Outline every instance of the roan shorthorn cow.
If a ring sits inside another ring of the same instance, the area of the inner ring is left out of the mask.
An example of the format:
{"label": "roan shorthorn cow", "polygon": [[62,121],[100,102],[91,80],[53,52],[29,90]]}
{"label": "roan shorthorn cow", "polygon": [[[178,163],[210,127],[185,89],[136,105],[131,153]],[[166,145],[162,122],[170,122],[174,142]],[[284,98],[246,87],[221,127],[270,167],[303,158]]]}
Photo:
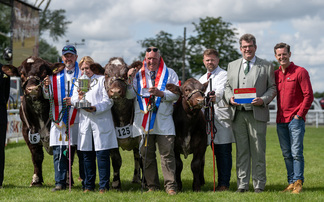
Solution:
{"label": "roan shorthorn cow", "polygon": [[11,65],[6,65],[2,67],[3,71],[10,76],[21,76],[21,85],[24,94],[21,102],[20,111],[20,115],[23,125],[22,131],[24,139],[31,153],[33,165],[34,165],[34,174],[30,186],[41,186],[43,182],[42,169],[42,164],[44,157],[43,146],[50,155],[51,151],[49,145],[49,133],[51,122],[49,119],[50,105],[49,101],[44,98],[42,92],[42,82],[47,75],[51,75],[60,71],[66,66],[62,63],[58,63],[52,64],[38,57],[29,57],[23,61],[21,65],[17,68]]}
{"label": "roan shorthorn cow", "polygon": [[[112,113],[116,129],[118,144],[122,149],[128,151],[133,150],[135,166],[132,183],[140,183],[141,181],[140,157],[139,152],[139,147],[140,137],[132,137],[132,125],[134,113],[134,99],[126,99],[127,81],[128,83],[127,73],[129,68],[122,58],[118,57],[112,57],[109,61],[105,68],[105,87],[110,98],[114,99],[114,104],[112,108]],[[113,174],[112,188],[117,189],[121,189],[120,173],[120,169],[122,164],[122,160],[120,155],[119,148],[110,150],[110,151],[114,173]],[[135,68],[139,66],[143,66],[141,62],[134,62],[131,66],[131,68]]]}
{"label": "roan shorthorn cow", "polygon": [[183,163],[179,154],[183,154],[186,159],[190,153],[194,155],[191,163],[191,169],[193,173],[193,182],[192,187],[193,191],[201,191],[201,186],[205,184],[204,175],[205,154],[207,145],[206,122],[202,110],[201,110],[204,105],[204,93],[207,87],[208,83],[202,84],[197,79],[190,78],[180,87],[173,84],[167,84],[166,88],[176,94],[180,95],[180,99],[174,106],[173,118],[174,120],[176,132],[175,145],[174,149],[176,161],[176,179],[179,191],[183,190],[182,189],[181,173],[183,168]]}

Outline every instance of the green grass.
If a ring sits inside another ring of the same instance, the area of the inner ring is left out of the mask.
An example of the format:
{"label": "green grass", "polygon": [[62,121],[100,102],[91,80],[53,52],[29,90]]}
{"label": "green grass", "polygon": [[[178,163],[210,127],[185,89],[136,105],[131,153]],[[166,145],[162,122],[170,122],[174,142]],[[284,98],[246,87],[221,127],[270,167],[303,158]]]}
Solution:
{"label": "green grass", "polygon": [[[6,148],[6,159],[4,189],[0,189],[0,200],[7,201],[113,201],[187,201],[288,201],[324,201],[324,149],[322,144],[324,143],[324,126],[317,128],[311,126],[307,126],[304,142],[305,170],[305,179],[303,192],[299,195],[295,195],[287,193],[279,193],[287,186],[286,171],[278,140],[275,126],[268,126],[267,141],[267,181],[265,193],[257,194],[253,193],[253,189],[250,184],[250,192],[242,194],[235,193],[236,189],[235,152],[235,144],[233,144],[233,165],[231,183],[229,192],[217,193],[213,193],[213,177],[212,154],[210,146],[207,149],[205,171],[205,176],[206,184],[202,187],[202,191],[198,193],[192,192],[191,188],[192,180],[192,175],[190,167],[191,156],[184,160],[184,170],[182,174],[183,184],[183,191],[174,196],[169,196],[163,191],[159,191],[152,193],[141,193],[141,189],[140,184],[131,184],[133,169],[133,165],[132,152],[121,151],[123,159],[123,163],[121,171],[122,187],[123,191],[120,192],[112,190],[102,195],[97,192],[84,194],[82,192],[80,182],[77,181],[78,175],[78,168],[77,157],[73,169],[75,185],[70,192],[68,190],[59,192],[52,193],[51,190],[55,185],[52,157],[46,154],[43,165],[44,186],[39,188],[30,188],[29,185],[31,181],[33,170],[30,154],[26,145],[23,141],[8,144]],[[163,187],[163,178],[159,167],[161,187]]]}

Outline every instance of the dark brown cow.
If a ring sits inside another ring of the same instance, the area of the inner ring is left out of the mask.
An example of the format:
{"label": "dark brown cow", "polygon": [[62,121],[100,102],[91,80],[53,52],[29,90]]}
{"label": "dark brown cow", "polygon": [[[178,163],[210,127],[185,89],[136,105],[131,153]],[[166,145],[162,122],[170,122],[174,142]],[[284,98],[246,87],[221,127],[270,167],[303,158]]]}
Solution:
{"label": "dark brown cow", "polygon": [[[140,183],[141,179],[140,166],[139,145],[140,137],[135,138],[127,136],[131,134],[131,128],[127,127],[132,125],[134,113],[134,99],[126,99],[127,81],[127,73],[129,69],[123,59],[119,57],[112,57],[109,61],[105,68],[105,87],[110,98],[114,99],[114,104],[112,108],[112,113],[114,121],[115,127],[120,127],[116,129],[118,141],[118,145],[124,150],[128,151],[133,150],[135,168],[132,182],[136,183]],[[110,150],[111,159],[114,172],[113,175],[112,188],[117,189],[121,189],[120,173],[120,169],[122,164],[122,160],[120,155],[119,148]],[[131,68],[139,67],[143,66],[141,62],[136,62],[131,65]]]}
{"label": "dark brown cow", "polygon": [[180,95],[180,99],[174,106],[173,118],[174,120],[176,132],[175,145],[175,149],[174,149],[176,161],[176,179],[179,191],[183,190],[182,189],[181,173],[183,168],[183,163],[179,154],[183,154],[186,159],[189,154],[193,154],[193,158],[191,164],[191,169],[193,173],[193,182],[192,187],[193,191],[201,191],[201,186],[205,184],[204,175],[204,168],[205,154],[207,145],[206,122],[203,114],[201,110],[204,104],[204,93],[207,87],[208,83],[202,84],[194,78],[189,79],[180,87],[173,84],[167,84],[166,88],[176,94]]}
{"label": "dark brown cow", "polygon": [[[52,64],[40,58],[34,57],[30,57],[22,62],[21,66],[17,68],[11,65],[6,65],[2,67],[3,71],[10,76],[21,76],[21,84],[24,94],[21,104],[20,111],[20,115],[23,125],[22,132],[31,154],[34,167],[34,174],[30,186],[41,186],[43,182],[42,169],[42,163],[44,158],[43,145],[47,152],[51,153],[49,146],[49,137],[50,123],[49,119],[50,105],[49,101],[43,98],[41,83],[46,76],[60,71],[65,67],[63,63]],[[39,133],[41,138],[40,142],[36,144],[32,144],[29,139],[29,133],[34,134]]]}

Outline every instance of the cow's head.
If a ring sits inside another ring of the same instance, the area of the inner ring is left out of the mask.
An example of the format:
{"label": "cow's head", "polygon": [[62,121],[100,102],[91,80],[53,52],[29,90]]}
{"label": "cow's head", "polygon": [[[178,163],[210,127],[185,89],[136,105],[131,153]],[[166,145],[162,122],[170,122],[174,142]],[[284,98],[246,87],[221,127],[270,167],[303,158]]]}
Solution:
{"label": "cow's head", "polygon": [[204,105],[204,93],[208,85],[208,81],[204,84],[202,84],[197,80],[193,78],[191,78],[184,82],[184,84],[180,87],[173,84],[167,84],[166,88],[170,91],[181,96],[183,108],[187,111],[200,110]]}
{"label": "cow's head", "polygon": [[40,58],[32,56],[24,60],[18,68],[11,65],[6,65],[2,67],[3,71],[10,76],[21,76],[21,86],[23,90],[26,99],[30,99],[35,100],[39,97],[42,96],[41,87],[42,82],[47,75],[51,75],[60,71],[66,66],[62,63],[57,63],[53,64],[46,61]]}
{"label": "cow's head", "polygon": [[128,78],[127,75],[129,68],[133,68],[137,68],[137,66],[141,66],[143,64],[140,62],[135,62],[129,67],[127,65],[121,57],[114,57],[110,59],[108,63],[105,67],[105,87],[109,96],[110,97],[114,99],[119,98],[124,98],[126,94]]}

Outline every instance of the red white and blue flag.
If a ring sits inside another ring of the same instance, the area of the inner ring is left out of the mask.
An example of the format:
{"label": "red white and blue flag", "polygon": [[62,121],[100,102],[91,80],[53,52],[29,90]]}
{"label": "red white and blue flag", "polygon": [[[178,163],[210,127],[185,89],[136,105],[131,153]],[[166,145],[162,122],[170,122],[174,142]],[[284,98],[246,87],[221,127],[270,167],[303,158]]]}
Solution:
{"label": "red white and blue flag", "polygon": [[[137,95],[137,98],[141,112],[145,115],[143,115],[142,128],[145,133],[146,133],[153,130],[155,120],[157,112],[158,109],[161,101],[161,97],[156,97],[155,100],[155,105],[156,109],[152,111],[151,121],[149,123],[149,115],[148,110],[149,98],[140,97],[142,89],[144,89],[148,87],[147,82],[150,81],[150,78],[147,79],[145,75],[145,68],[147,65],[146,59],[144,59],[142,68],[141,69],[136,75],[137,81],[137,91],[139,95]],[[160,61],[160,63],[157,74],[155,80],[155,85],[159,90],[164,91],[167,83],[168,77],[169,75],[168,70],[161,56]]]}
{"label": "red white and blue flag", "polygon": [[240,88],[238,89],[234,89],[234,101],[239,104],[249,104],[253,101],[252,100],[256,98],[256,88]]}

